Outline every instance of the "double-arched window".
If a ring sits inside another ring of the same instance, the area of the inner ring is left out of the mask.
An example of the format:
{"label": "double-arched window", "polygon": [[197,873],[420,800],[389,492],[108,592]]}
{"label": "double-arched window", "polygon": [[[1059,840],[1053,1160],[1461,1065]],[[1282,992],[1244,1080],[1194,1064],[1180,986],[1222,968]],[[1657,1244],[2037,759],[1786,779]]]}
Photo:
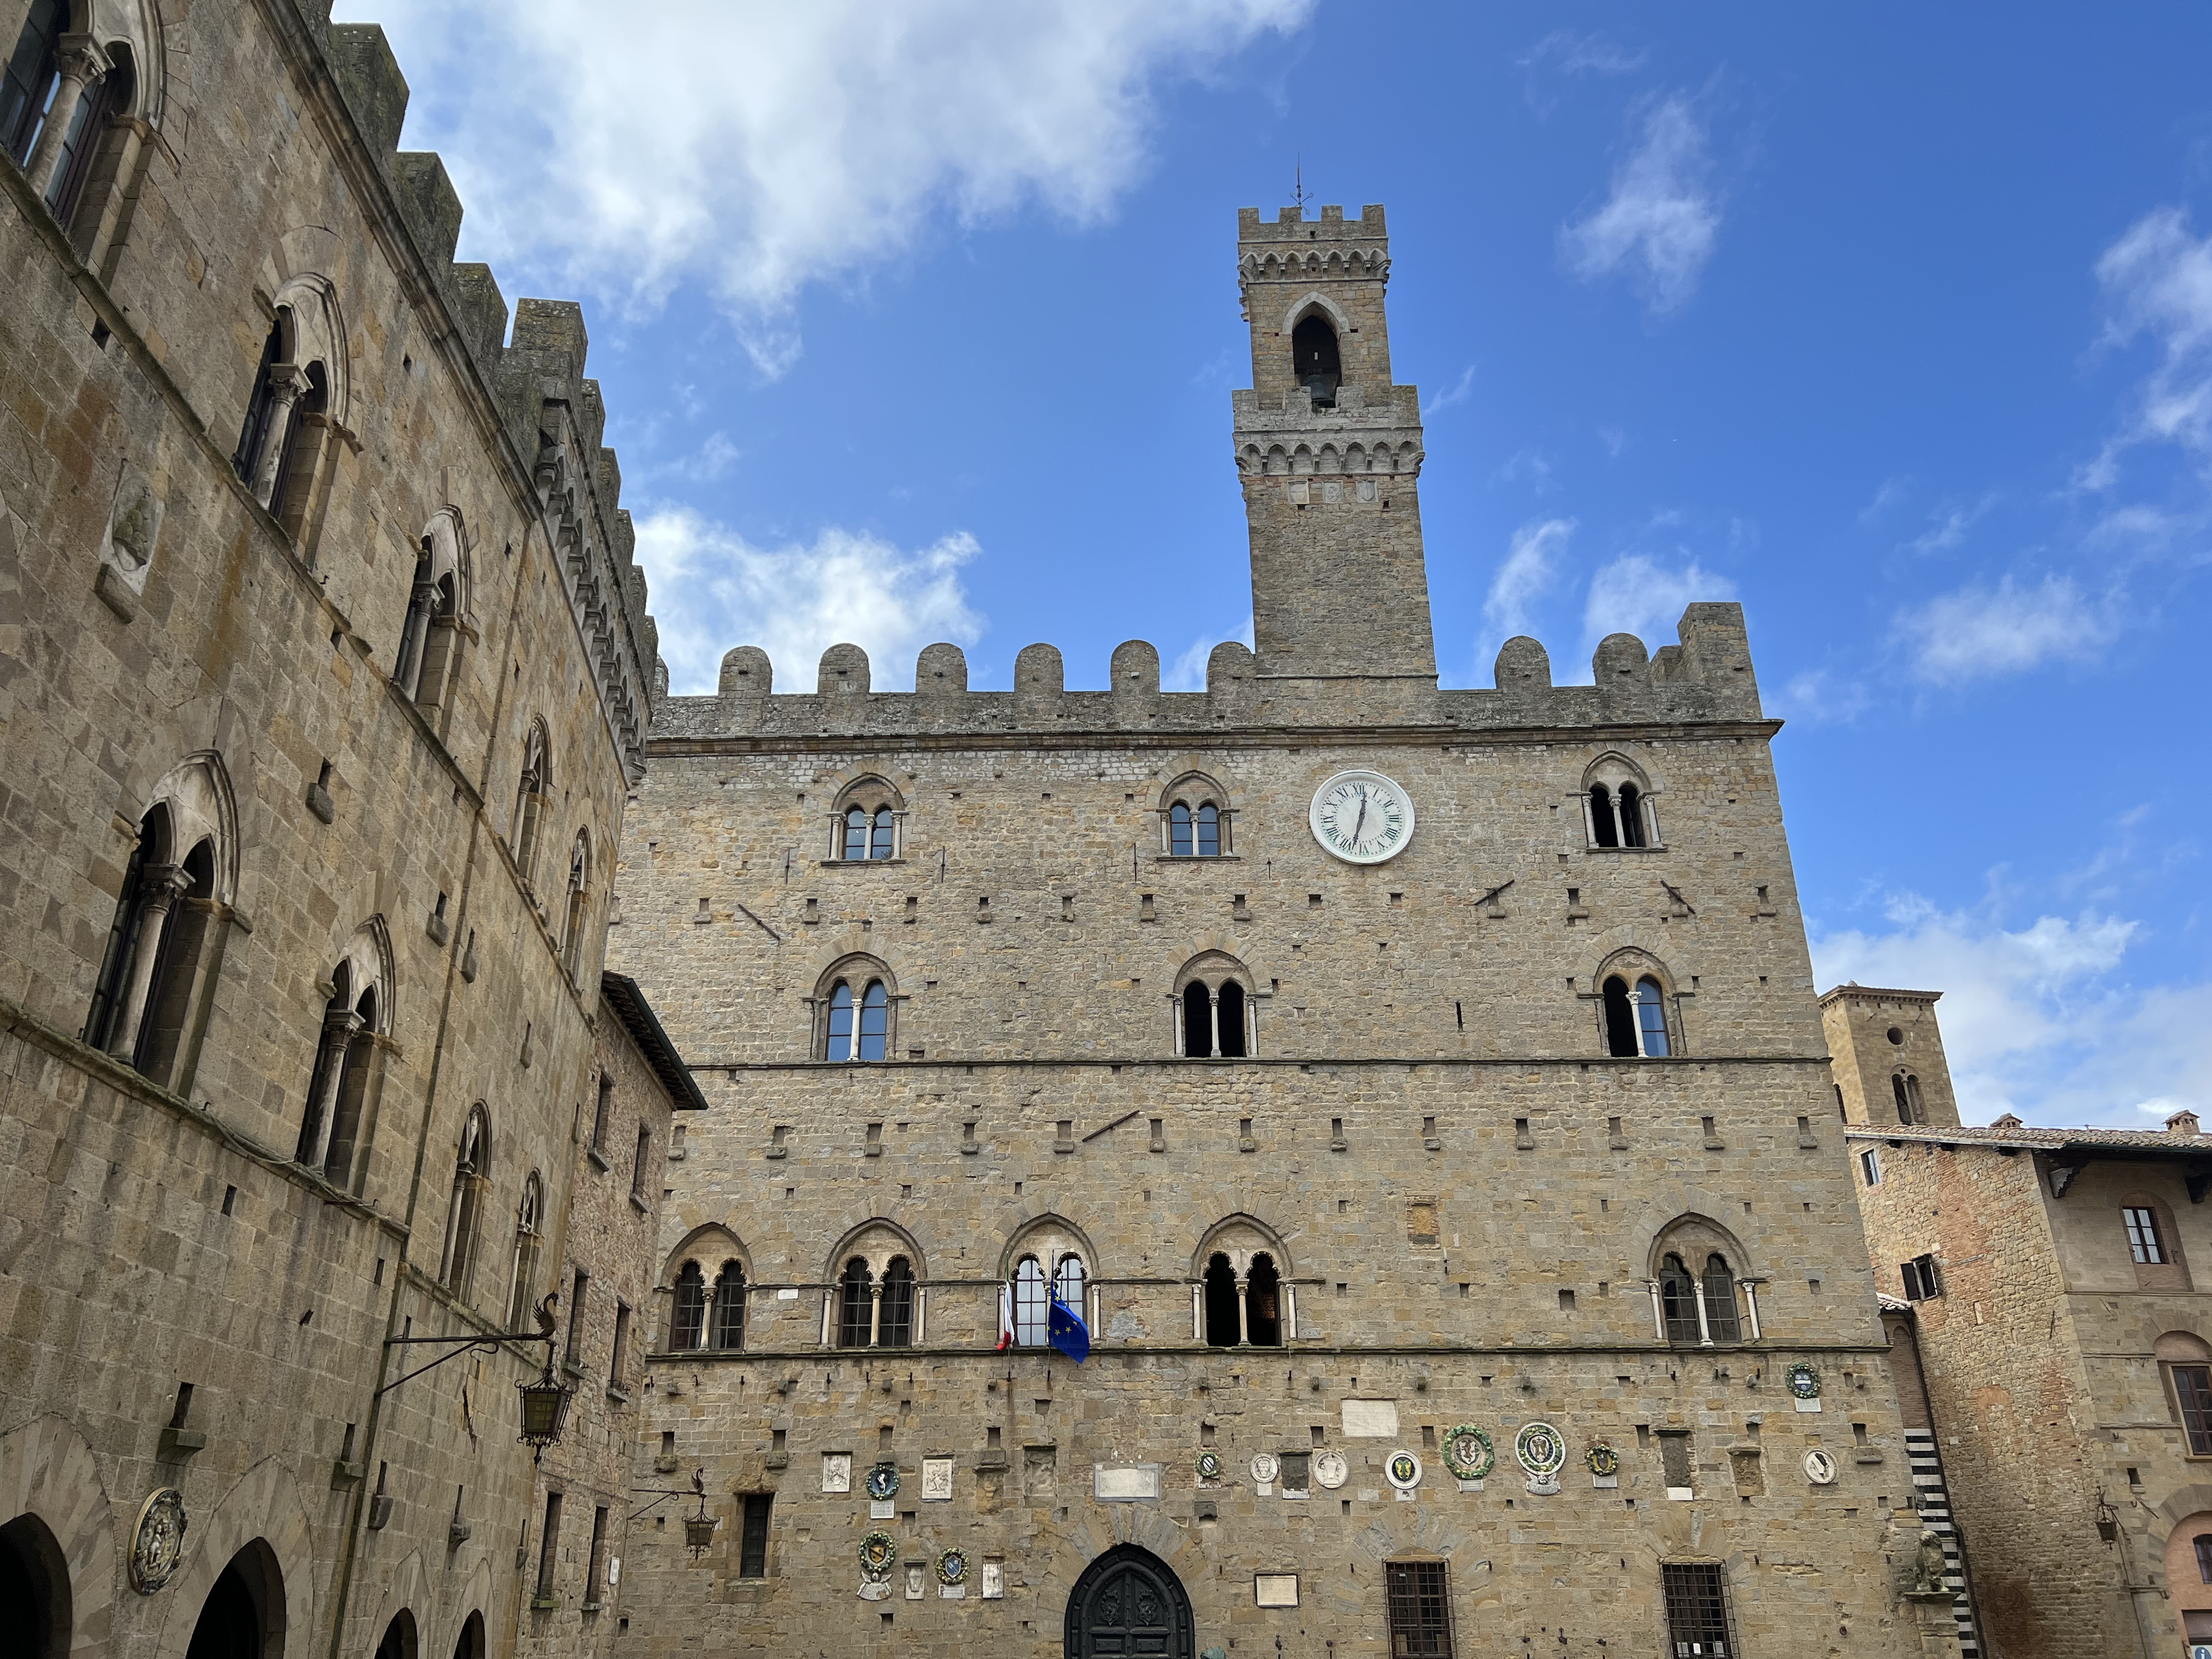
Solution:
{"label": "double-arched window", "polygon": [[1592,763],[1584,773],[1583,784],[1589,846],[1597,848],[1613,849],[1656,847],[1659,843],[1650,784],[1642,771],[1620,754],[1607,754]]}
{"label": "double-arched window", "polygon": [[1662,1311],[1668,1341],[1680,1345],[1702,1346],[1741,1340],[1741,1325],[1735,1291],[1735,1279],[1726,1258],[1717,1251],[1707,1254],[1700,1278],[1693,1278],[1681,1255],[1671,1251],[1663,1257],[1659,1277]]}
{"label": "double-arched window", "polygon": [[580,830],[574,843],[560,950],[562,968],[573,982],[580,984],[586,920],[588,915],[592,854],[589,831]]}
{"label": "double-arched window", "polygon": [[878,807],[872,814],[866,808],[856,805],[848,808],[842,817],[842,858],[848,860],[890,860],[895,844],[895,816],[888,806]]}
{"label": "double-arched window", "polygon": [[1240,1276],[1228,1253],[1218,1251],[1210,1255],[1203,1279],[1205,1341],[1211,1346],[1225,1347],[1240,1346],[1275,1346],[1282,1342],[1281,1279],[1271,1252],[1255,1252]]}
{"label": "double-arched window", "polygon": [[129,211],[127,200],[141,182],[146,137],[161,114],[159,37],[142,41],[157,53],[141,74],[138,7],[81,9],[77,14],[88,33],[71,33],[72,9],[66,0],[33,0],[13,50],[0,66],[0,148],[26,175],[66,232],[77,255],[96,269]]}
{"label": "double-arched window", "polygon": [[551,784],[550,736],[543,719],[533,720],[526,740],[509,841],[518,871],[526,886],[534,882],[533,868]]}
{"label": "double-arched window", "polygon": [[1082,1255],[1071,1250],[1060,1253],[1051,1262],[1048,1291],[1046,1263],[1036,1253],[1024,1254],[1016,1263],[1012,1279],[1014,1340],[1018,1346],[1039,1347],[1048,1346],[1050,1304],[1056,1298],[1088,1322],[1089,1316],[1085,1304],[1086,1274]]}
{"label": "double-arched window", "polygon": [[295,1159],[346,1191],[357,1190],[366,1162],[362,1134],[375,1119],[374,1090],[380,1080],[377,1051],[378,1035],[389,1024],[390,946],[380,919],[359,929],[330,978],[332,990],[325,1007]]}
{"label": "double-arched window", "polygon": [[541,1243],[542,1186],[538,1174],[533,1170],[527,1177],[517,1213],[516,1237],[505,1329],[520,1331],[532,1308]]}
{"label": "double-arched window", "polygon": [[424,708],[442,708],[458,678],[463,622],[466,613],[467,551],[456,510],[442,509],[422,536],[394,669],[394,682],[404,695]]}
{"label": "double-arched window", "polygon": [[1893,1088],[1899,1123],[1904,1125],[1921,1125],[1927,1121],[1919,1082],[1916,1075],[1900,1072],[1893,1075]]}
{"label": "double-arched window", "polygon": [[1181,973],[1176,992],[1178,1054],[1187,1058],[1243,1058],[1251,1054],[1253,1029],[1250,977],[1243,964],[1223,952],[1212,951],[1194,959]]}
{"label": "double-arched window", "polygon": [[1607,975],[1601,983],[1607,1053],[1615,1057],[1668,1057],[1672,1051],[1664,990],[1655,974],[1633,975],[1618,972]]}
{"label": "double-arched window", "polygon": [[891,1052],[892,1026],[896,994],[887,968],[876,958],[856,957],[842,961],[828,972],[815,997],[817,1034],[816,1057],[831,1063],[884,1061]]}
{"label": "double-arched window", "polygon": [[466,1118],[453,1176],[446,1237],[439,1277],[447,1289],[466,1301],[485,1197],[489,1191],[492,1142],[487,1108],[480,1102],[471,1108]]}
{"label": "double-arched window", "polygon": [[1232,816],[1226,793],[1217,781],[1200,772],[1188,772],[1176,778],[1162,794],[1161,807],[1165,853],[1171,857],[1219,857],[1232,853]]}
{"label": "double-arched window", "polygon": [[839,1279],[836,1346],[844,1348],[909,1346],[915,1342],[915,1280],[911,1261],[903,1255],[890,1257],[879,1275],[872,1273],[867,1257],[856,1254],[848,1261]]}
{"label": "double-arched window", "polygon": [[686,1261],[675,1283],[669,1346],[677,1352],[737,1352],[744,1346],[747,1290],[744,1267],[734,1258],[723,1263],[710,1289],[697,1260]]}
{"label": "double-arched window", "polygon": [[853,862],[888,861],[902,856],[902,820],[905,803],[890,784],[882,778],[866,775],[841,789],[835,800],[832,860]]}

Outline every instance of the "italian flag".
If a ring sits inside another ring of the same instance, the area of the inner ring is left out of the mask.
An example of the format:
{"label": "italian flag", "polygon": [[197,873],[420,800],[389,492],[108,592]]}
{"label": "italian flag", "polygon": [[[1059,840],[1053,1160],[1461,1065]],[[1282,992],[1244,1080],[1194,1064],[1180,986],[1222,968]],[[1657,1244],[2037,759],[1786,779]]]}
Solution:
{"label": "italian flag", "polygon": [[1012,1297],[1011,1284],[1002,1283],[1000,1289],[998,1341],[996,1346],[997,1352],[1004,1352],[1013,1346],[1015,1340]]}

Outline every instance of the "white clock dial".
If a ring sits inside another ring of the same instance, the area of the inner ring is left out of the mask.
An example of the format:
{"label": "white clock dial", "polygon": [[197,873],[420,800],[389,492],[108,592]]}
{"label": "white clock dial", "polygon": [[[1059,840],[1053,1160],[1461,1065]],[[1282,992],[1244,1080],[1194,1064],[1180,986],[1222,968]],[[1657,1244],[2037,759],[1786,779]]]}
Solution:
{"label": "white clock dial", "polygon": [[1409,796],[1395,781],[1373,770],[1356,769],[1338,774],[1323,783],[1314,795],[1309,821],[1315,838],[1328,851],[1346,861],[1360,864],[1381,864],[1404,850],[1415,828],[1415,811]]}

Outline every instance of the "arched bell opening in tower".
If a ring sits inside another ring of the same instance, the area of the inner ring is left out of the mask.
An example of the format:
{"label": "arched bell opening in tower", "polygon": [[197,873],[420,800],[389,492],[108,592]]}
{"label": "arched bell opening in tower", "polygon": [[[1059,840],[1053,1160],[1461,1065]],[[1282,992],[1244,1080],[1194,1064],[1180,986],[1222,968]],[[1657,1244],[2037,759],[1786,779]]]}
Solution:
{"label": "arched bell opening in tower", "polygon": [[1295,378],[1310,392],[1315,407],[1334,407],[1341,375],[1337,334],[1328,319],[1317,313],[1302,319],[1292,332]]}

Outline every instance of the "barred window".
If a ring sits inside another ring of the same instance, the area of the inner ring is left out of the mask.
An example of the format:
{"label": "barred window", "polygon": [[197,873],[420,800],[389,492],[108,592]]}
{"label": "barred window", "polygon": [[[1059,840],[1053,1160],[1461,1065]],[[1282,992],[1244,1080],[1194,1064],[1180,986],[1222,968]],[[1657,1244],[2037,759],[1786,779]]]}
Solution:
{"label": "barred window", "polygon": [[1722,1568],[1717,1565],[1664,1564],[1661,1569],[1671,1648],[1674,1659],[1726,1659],[1734,1652]]}
{"label": "barred window", "polygon": [[2127,1206],[2122,1212],[2133,1260],[2139,1264],[2156,1265],[2164,1263],[2166,1259],[2154,1212],[2148,1207]]}
{"label": "barred window", "polygon": [[773,1493],[757,1493],[744,1495],[738,1573],[739,1578],[761,1578],[766,1577],[766,1558],[773,1499]]}
{"label": "barred window", "polygon": [[1450,1659],[1453,1650],[1444,1564],[1438,1562],[1391,1562],[1386,1564],[1387,1604],[1391,1659]]}

